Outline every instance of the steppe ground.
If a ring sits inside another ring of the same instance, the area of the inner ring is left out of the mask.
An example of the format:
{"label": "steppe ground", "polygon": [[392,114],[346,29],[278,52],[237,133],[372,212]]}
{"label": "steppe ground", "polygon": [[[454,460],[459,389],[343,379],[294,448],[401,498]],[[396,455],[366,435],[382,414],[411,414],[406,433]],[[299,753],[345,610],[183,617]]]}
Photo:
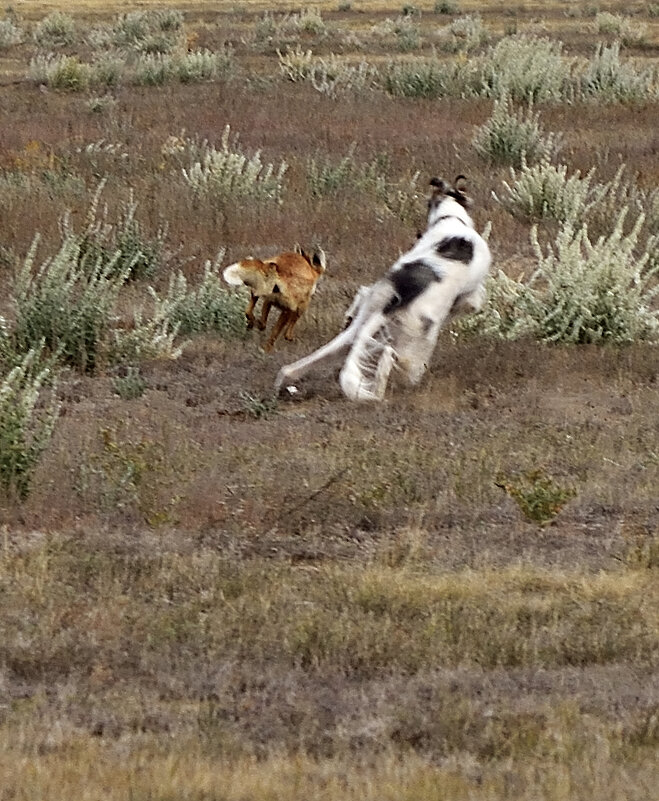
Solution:
{"label": "steppe ground", "polygon": [[[422,1],[405,8],[422,33],[415,52],[398,53],[371,29],[404,13],[402,3],[316,3],[326,29],[277,39],[253,36],[265,13],[298,10],[276,2],[178,2],[189,42],[200,48],[232,47],[234,70],[224,81],[156,86],[119,85],[94,107],[94,91],[71,92],[38,86],[26,76],[37,45],[30,39],[0,52],[0,170],[30,175],[32,191],[0,199],[0,313],[10,316],[12,277],[38,231],[42,259],[57,248],[63,212],[82,220],[101,177],[111,214],[133,189],[142,228],[153,235],[166,224],[168,258],[160,273],[129,288],[124,307],[145,299],[147,282],[163,292],[174,269],[198,281],[205,261],[225,249],[223,262],[319,242],[328,255],[328,271],[293,341],[263,354],[259,332],[228,340],[212,334],[192,336],[179,359],[139,365],[146,391],[131,400],[117,395],[117,371],[109,366],[91,376],[67,371],[60,380],[61,415],[25,501],[5,500],[0,507],[0,801],[63,799],[204,800],[326,799],[651,801],[659,795],[659,354],[655,345],[567,346],[442,336],[430,371],[419,388],[392,387],[383,405],[355,405],[342,397],[333,371],[321,371],[300,383],[297,397],[273,403],[271,389],[278,369],[334,335],[356,286],[376,279],[411,242],[424,219],[423,197],[406,220],[385,212],[357,189],[315,198],[306,180],[309,159],[380,161],[394,178],[419,174],[420,196],[430,176],[468,175],[479,230],[490,220],[494,265],[513,276],[533,269],[529,227],[494,201],[509,170],[484,164],[471,145],[474,129],[492,113],[490,99],[405,99],[377,91],[330,96],[280,75],[277,50],[298,45],[319,55],[380,62],[431,53],[432,32],[454,19]],[[580,103],[539,105],[544,128],[564,134],[561,158],[571,169],[609,181],[623,162],[646,190],[659,184],[659,110],[656,103],[635,105]],[[218,142],[227,124],[246,152],[289,165],[281,206],[194,202],[162,150],[170,136]],[[571,55],[590,55],[600,38],[591,25],[595,10],[624,14],[648,27],[646,37],[624,55],[657,65],[659,19],[656,3],[458,2],[459,14],[479,13],[493,40],[513,31],[560,38]],[[547,526],[526,519],[504,485],[535,470],[574,494]],[[53,10],[67,10],[82,29],[135,9],[129,2],[19,2],[10,11],[28,29]],[[116,151],[84,149],[99,141],[119,145]],[[83,36],[66,52],[87,56]]]}

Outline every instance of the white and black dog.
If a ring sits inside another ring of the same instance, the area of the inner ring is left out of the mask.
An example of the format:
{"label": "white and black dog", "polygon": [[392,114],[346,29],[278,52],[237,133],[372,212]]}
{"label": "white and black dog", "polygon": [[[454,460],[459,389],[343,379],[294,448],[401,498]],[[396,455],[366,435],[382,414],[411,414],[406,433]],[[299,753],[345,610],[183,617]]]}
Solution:
{"label": "white and black dog", "polygon": [[487,242],[475,231],[473,222],[467,211],[472,201],[458,185],[465,177],[459,175],[452,186],[441,179],[432,178],[427,227],[412,248],[398,259],[383,278],[371,286],[360,288],[346,316],[348,327],[331,341],[308,356],[281,368],[274,385],[277,392],[284,386],[295,392],[292,384],[312,367],[320,363],[347,355],[340,374],[340,385],[345,395],[352,400],[383,400],[391,369],[395,364],[412,384],[417,384],[428,367],[441,327],[451,314],[481,309],[485,298],[484,282],[491,264],[491,255]]}

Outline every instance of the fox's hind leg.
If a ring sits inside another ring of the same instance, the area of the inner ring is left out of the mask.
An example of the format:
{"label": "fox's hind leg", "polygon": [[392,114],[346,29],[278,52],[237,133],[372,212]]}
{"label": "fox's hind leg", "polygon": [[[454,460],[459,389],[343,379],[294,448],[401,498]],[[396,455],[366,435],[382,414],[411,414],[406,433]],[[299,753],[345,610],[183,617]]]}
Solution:
{"label": "fox's hind leg", "polygon": [[293,341],[294,336],[293,335],[294,328],[301,315],[301,312],[296,312],[290,311],[284,333],[284,338],[288,341]]}
{"label": "fox's hind leg", "polygon": [[250,295],[250,299],[247,307],[245,311],[245,315],[247,320],[247,328],[251,330],[254,326],[255,322],[254,308],[258,300],[258,296],[257,296],[252,292]]}
{"label": "fox's hind leg", "polygon": [[262,305],[262,309],[260,318],[257,322],[258,329],[262,331],[265,330],[270,309],[273,303],[265,298]]}
{"label": "fox's hind leg", "polygon": [[292,313],[287,309],[282,309],[280,316],[264,346],[264,351],[269,352],[272,350],[277,339],[289,322],[289,318]]}

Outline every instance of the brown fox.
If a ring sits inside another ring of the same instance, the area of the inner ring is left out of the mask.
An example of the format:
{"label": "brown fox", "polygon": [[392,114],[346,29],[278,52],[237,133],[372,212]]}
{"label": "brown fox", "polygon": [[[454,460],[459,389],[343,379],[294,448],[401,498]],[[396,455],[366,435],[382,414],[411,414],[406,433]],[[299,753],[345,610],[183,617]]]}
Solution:
{"label": "brown fox", "polygon": [[[292,341],[294,325],[309,305],[318,281],[326,269],[326,255],[320,248],[309,254],[296,244],[294,252],[285,252],[264,261],[258,259],[248,258],[226,267],[223,273],[225,281],[233,286],[244,285],[250,288],[251,296],[246,311],[247,327],[251,328],[255,325],[261,330],[265,330],[269,311],[273,305],[281,310],[280,316],[264,346],[264,350],[271,351],[282,331],[286,340]],[[259,299],[263,300],[260,319],[255,319],[254,308]]]}

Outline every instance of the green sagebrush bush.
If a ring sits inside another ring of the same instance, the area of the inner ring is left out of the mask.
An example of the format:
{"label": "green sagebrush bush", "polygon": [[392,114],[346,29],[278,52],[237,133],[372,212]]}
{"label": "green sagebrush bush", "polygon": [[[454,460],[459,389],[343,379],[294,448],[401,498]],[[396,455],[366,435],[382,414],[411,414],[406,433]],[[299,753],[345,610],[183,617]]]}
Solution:
{"label": "green sagebrush bush", "polygon": [[214,332],[228,338],[244,336],[246,330],[244,317],[245,297],[242,292],[228,289],[221,279],[219,272],[224,253],[222,249],[213,263],[206,261],[202,280],[196,288],[189,288],[185,276],[180,272],[170,280],[168,295],[171,301],[170,317],[183,335],[205,332]]}
{"label": "green sagebrush bush", "polygon": [[599,43],[595,55],[589,61],[579,75],[579,90],[582,97],[600,102],[642,102],[654,100],[659,96],[656,69],[652,67],[640,70],[630,61],[622,62],[620,58],[620,42],[615,42],[610,45]]}
{"label": "green sagebrush bush", "polygon": [[14,45],[19,44],[23,39],[23,33],[20,28],[12,19],[7,17],[8,18],[0,19],[0,50],[4,50],[9,48]]}
{"label": "green sagebrush bush", "polygon": [[[42,345],[37,345],[21,357],[17,364],[5,372],[0,361],[0,489],[5,496],[22,500],[28,495],[34,471],[44,450],[50,441],[59,412],[59,405],[56,399],[52,366],[41,362]],[[49,400],[43,400],[43,388],[46,383],[51,383]],[[4,321],[0,317],[0,328],[5,328]]]}
{"label": "green sagebrush bush", "polygon": [[481,93],[495,97],[506,95],[518,102],[535,102],[560,101],[566,98],[570,92],[574,59],[569,59],[564,56],[562,42],[544,37],[522,35],[505,37],[489,49],[480,61],[480,69],[482,85]]}
{"label": "green sagebrush bush", "polygon": [[529,220],[553,219],[560,222],[567,221],[583,221],[595,200],[591,189],[591,185],[594,169],[582,178],[578,171],[568,178],[566,165],[553,166],[546,157],[534,165],[528,165],[523,156],[520,171],[510,168],[510,183],[504,181],[501,196],[494,196],[513,215]]}
{"label": "green sagebrush bush", "polygon": [[285,173],[289,165],[283,160],[276,170],[274,164],[265,164],[261,159],[260,150],[248,157],[241,151],[236,137],[230,142],[231,129],[226,125],[218,148],[205,142],[202,146],[199,160],[193,162],[189,168],[182,170],[184,180],[194,193],[225,200],[232,198],[250,198],[258,201],[280,203],[282,199]]}
{"label": "green sagebrush bush", "polygon": [[34,40],[40,47],[49,48],[65,47],[73,44],[76,39],[76,24],[72,17],[62,12],[55,11],[44,18],[35,25],[33,36]]}
{"label": "green sagebrush bush", "polygon": [[645,219],[640,215],[629,233],[623,231],[628,210],[625,206],[620,212],[611,232],[592,243],[586,226],[575,227],[571,222],[563,223],[556,237],[555,244],[544,249],[539,243],[536,229],[532,229],[532,244],[536,257],[536,269],[527,282],[509,277],[501,271],[488,284],[489,299],[484,311],[457,326],[506,339],[530,336],[546,341],[579,343],[628,343],[641,340],[659,341],[659,311],[654,306],[654,299],[659,293],[659,260],[653,260],[659,241],[654,235],[639,247],[638,239]]}
{"label": "green sagebrush bush", "polygon": [[524,162],[529,163],[551,159],[560,148],[561,136],[553,133],[545,134],[539,122],[539,112],[534,112],[531,104],[525,109],[515,108],[510,97],[506,95],[495,100],[492,114],[484,124],[476,129],[472,142],[478,154],[485,160],[493,164],[507,164],[520,168]]}

